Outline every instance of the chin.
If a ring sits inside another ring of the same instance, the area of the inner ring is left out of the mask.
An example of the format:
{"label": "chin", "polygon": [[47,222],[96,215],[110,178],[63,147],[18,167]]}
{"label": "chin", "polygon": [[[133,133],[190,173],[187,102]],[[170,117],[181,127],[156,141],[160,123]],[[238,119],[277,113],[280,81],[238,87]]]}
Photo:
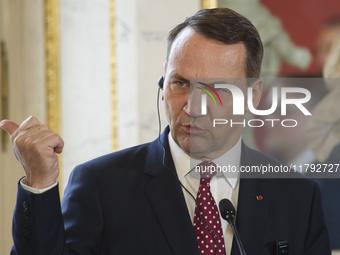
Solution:
{"label": "chin", "polygon": [[192,137],[190,141],[190,154],[205,154],[203,153],[207,152],[209,146],[209,142],[204,139],[204,140],[198,138],[194,138]]}

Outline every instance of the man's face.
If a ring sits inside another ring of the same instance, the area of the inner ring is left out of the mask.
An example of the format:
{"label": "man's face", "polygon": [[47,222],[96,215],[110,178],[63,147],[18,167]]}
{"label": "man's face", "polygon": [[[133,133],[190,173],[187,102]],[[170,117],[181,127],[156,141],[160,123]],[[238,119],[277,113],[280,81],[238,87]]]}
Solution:
{"label": "man's face", "polygon": [[[191,27],[187,27],[177,36],[173,43],[166,67],[164,87],[164,94],[166,114],[170,127],[172,137],[177,144],[191,157],[203,160],[211,160],[220,156],[233,147],[239,139],[242,132],[243,125],[234,125],[230,128],[230,124],[213,126],[213,119],[233,119],[233,122],[243,122],[244,115],[233,116],[232,111],[232,105],[233,99],[229,90],[223,89],[218,91],[223,106],[214,104],[213,100],[208,95],[207,100],[207,115],[201,115],[201,95],[206,93],[196,87],[203,87],[199,83],[190,84],[190,79],[204,78],[203,82],[210,78],[219,81],[230,78],[244,78],[236,84],[243,92],[246,96],[245,70],[246,50],[243,43],[239,43],[228,45],[221,42],[203,37],[194,31]],[[253,102],[258,99],[256,92]],[[262,86],[257,83],[257,88]]]}

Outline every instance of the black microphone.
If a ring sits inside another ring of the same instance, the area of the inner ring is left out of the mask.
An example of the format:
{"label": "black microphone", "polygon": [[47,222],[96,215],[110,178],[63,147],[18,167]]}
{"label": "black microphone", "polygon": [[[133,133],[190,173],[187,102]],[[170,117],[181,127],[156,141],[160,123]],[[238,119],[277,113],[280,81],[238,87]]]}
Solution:
{"label": "black microphone", "polygon": [[241,255],[246,255],[246,253],[244,249],[239,235],[235,224],[235,214],[236,212],[234,207],[230,200],[226,199],[222,199],[219,203],[219,208],[222,218],[224,219],[230,224],[232,228],[238,244],[240,252]]}

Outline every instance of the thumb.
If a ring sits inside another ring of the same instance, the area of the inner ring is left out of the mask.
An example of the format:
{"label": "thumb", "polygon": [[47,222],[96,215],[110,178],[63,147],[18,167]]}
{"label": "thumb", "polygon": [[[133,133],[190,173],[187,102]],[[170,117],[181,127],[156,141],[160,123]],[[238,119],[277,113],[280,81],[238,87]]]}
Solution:
{"label": "thumb", "polygon": [[19,124],[18,126],[16,123],[9,120],[2,120],[0,123],[0,127],[6,131],[11,135],[19,128]]}

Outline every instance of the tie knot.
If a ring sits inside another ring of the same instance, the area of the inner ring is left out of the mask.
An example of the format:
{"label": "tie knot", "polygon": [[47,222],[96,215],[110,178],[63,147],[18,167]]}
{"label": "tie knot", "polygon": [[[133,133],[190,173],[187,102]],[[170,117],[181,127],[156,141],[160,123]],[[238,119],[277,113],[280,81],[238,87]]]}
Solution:
{"label": "tie knot", "polygon": [[216,173],[217,169],[216,168],[216,164],[212,162],[204,161],[198,165],[199,167],[201,179],[202,182],[204,178],[205,180],[203,181],[209,183],[211,179]]}

